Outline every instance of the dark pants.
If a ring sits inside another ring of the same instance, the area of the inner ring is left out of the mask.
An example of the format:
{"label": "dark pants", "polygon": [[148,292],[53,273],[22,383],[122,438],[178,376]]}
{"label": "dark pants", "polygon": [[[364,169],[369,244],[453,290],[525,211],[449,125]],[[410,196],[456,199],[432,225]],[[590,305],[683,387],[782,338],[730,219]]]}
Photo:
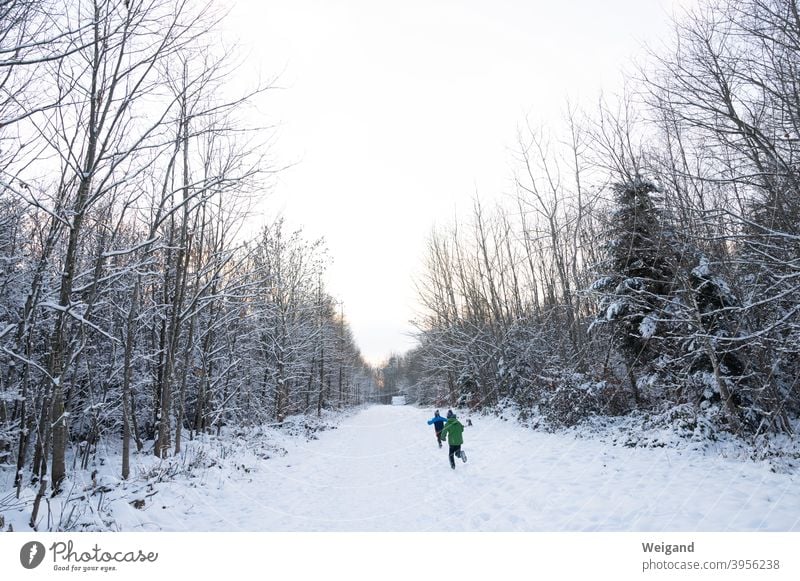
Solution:
{"label": "dark pants", "polygon": [[449,445],[449,460],[451,468],[455,469],[455,463],[454,456],[461,458],[461,445]]}
{"label": "dark pants", "polygon": [[444,426],[444,424],[440,424],[440,427],[436,428],[435,429],[436,438],[440,448],[441,448],[442,444],[441,443],[441,432]]}

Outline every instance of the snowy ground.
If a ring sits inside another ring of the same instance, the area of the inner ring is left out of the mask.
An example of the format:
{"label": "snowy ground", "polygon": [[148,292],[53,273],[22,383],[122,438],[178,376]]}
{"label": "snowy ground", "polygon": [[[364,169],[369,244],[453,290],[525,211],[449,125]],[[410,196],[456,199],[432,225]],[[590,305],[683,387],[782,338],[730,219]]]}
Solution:
{"label": "snowy ground", "polygon": [[[101,495],[89,482],[71,483],[73,496],[92,493],[90,514],[70,516],[67,510],[52,509],[54,520],[95,521],[94,527],[130,531],[761,531],[800,531],[800,473],[771,471],[769,464],[726,458],[696,450],[626,448],[595,439],[536,432],[494,417],[470,415],[474,426],[465,428],[465,448],[469,461],[450,470],[446,448],[437,448],[432,428],[426,424],[430,411],[408,406],[373,406],[343,418],[337,429],[322,431],[312,440],[273,431],[260,439],[209,448],[202,456],[192,451],[173,469],[186,469],[171,480],[159,482],[158,472],[168,470],[143,454],[137,476],[124,486],[111,475],[117,471],[113,459],[105,464],[99,482],[112,489]],[[0,510],[16,530],[25,530],[29,509],[9,510],[9,500]],[[135,508],[131,502],[142,499],[145,505]]]}

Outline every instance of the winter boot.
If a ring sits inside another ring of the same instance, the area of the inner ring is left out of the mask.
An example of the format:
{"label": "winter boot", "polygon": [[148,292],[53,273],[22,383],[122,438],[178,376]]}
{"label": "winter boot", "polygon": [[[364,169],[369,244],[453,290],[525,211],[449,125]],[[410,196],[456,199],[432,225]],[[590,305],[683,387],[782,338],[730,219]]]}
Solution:
{"label": "winter boot", "polygon": [[460,457],[462,460],[462,462],[466,463],[467,459],[465,452],[462,450],[460,453]]}
{"label": "winter boot", "polygon": [[455,462],[453,456],[451,456],[449,457],[451,468],[454,469],[455,469]]}

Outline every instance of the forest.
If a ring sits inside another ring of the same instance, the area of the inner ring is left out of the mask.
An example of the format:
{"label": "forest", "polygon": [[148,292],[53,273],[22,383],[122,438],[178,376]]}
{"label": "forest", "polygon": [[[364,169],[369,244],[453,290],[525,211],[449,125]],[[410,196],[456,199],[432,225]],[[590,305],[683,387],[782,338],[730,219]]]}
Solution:
{"label": "forest", "polygon": [[210,6],[185,0],[11,0],[0,4],[0,465],[14,470],[16,494],[32,484],[38,488],[30,525],[40,521],[41,500],[62,493],[61,485],[68,472],[88,468],[101,440],[121,443],[122,478],[129,478],[132,449],[166,459],[199,433],[218,433],[222,428],[279,424],[293,414],[345,408],[362,402],[375,390],[374,374],[361,356],[337,300],[328,293],[323,282],[328,256],[323,240],[310,240],[277,217],[252,227],[251,204],[269,190],[271,177],[278,169],[270,159],[271,133],[251,120],[255,100],[271,88],[266,82],[235,93],[230,87],[239,64],[234,52],[225,52],[219,32],[222,13]]}
{"label": "forest", "polygon": [[275,424],[299,414],[318,417],[404,392],[414,404],[501,413],[513,406],[520,420],[545,430],[560,430],[597,417],[639,417],[709,440],[724,432],[758,445],[797,431],[800,405],[800,8],[795,0],[706,0],[675,19],[674,36],[629,74],[623,95],[601,97],[593,109],[566,103],[562,125],[522,124],[513,163],[515,189],[491,207],[476,196],[470,214],[431,231],[418,288],[417,346],[374,370],[362,357],[340,303],[323,282],[330,258],[323,239],[311,239],[276,216],[257,216],[254,208],[282,169],[271,154],[277,143],[268,120],[254,121],[272,82],[242,83],[241,60],[222,40],[223,10],[190,0],[0,0],[0,469],[13,475],[13,488],[0,491],[0,505],[35,489],[29,526],[39,528],[47,499],[62,495],[69,474],[92,471],[101,444],[119,446],[121,480],[131,479],[131,456],[142,453],[166,461],[199,436]]}
{"label": "forest", "polygon": [[722,432],[757,440],[794,432],[800,408],[800,92],[800,10],[793,0],[710,0],[686,12],[674,23],[674,36],[627,75],[625,93],[618,98],[604,97],[589,111],[567,104],[564,123],[558,127],[527,125],[519,132],[513,192],[494,208],[475,198],[471,214],[430,233],[424,271],[417,283],[423,311],[418,318],[419,345],[406,354],[394,356],[383,370],[391,386],[409,392],[419,403],[503,409],[512,405],[521,417],[549,429],[567,428],[594,416],[640,416],[703,438]]}

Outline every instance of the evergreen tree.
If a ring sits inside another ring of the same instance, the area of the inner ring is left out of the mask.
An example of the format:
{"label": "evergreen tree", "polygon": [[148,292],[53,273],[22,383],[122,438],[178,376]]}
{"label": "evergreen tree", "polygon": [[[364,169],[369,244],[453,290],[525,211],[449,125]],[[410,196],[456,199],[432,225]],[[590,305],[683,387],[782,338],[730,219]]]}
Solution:
{"label": "evergreen tree", "polygon": [[640,397],[636,379],[636,370],[659,355],[656,345],[665,322],[664,316],[675,282],[675,252],[668,242],[670,237],[664,226],[663,217],[656,204],[657,188],[651,181],[638,177],[614,185],[615,205],[607,231],[607,258],[604,264],[606,274],[594,282],[591,288],[600,295],[599,311],[592,327],[597,329],[599,325],[607,325],[613,347],[622,358],[634,397],[639,403]]}

